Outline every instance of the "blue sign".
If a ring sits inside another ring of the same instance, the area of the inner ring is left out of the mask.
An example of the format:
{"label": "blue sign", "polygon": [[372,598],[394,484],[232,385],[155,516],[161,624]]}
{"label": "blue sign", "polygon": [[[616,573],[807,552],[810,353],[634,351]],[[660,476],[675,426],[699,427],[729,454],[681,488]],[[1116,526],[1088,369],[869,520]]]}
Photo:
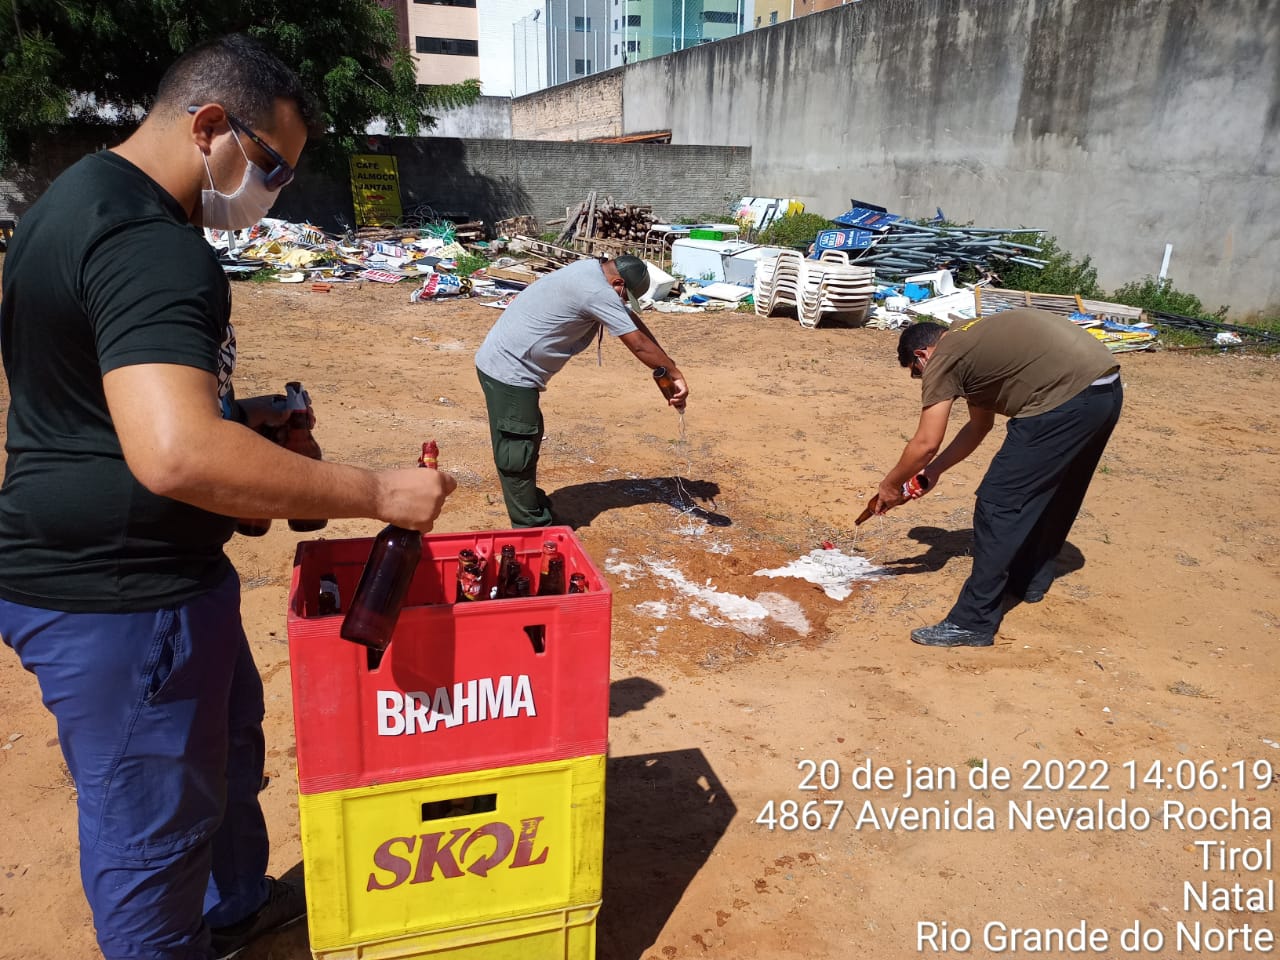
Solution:
{"label": "blue sign", "polygon": [[852,210],[838,217],[832,221],[844,226],[880,231],[884,230],[903,219],[900,215],[889,214],[883,210],[855,206]]}
{"label": "blue sign", "polygon": [[866,230],[828,230],[818,234],[815,242],[817,251],[828,250],[859,250],[869,248],[875,239],[872,233]]}

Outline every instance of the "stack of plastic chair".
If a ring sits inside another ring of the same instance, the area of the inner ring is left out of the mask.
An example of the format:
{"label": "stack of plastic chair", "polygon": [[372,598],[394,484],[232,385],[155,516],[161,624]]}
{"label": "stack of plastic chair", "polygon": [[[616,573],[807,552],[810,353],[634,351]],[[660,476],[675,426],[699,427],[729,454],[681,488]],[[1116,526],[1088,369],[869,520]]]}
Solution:
{"label": "stack of plastic chair", "polygon": [[800,324],[807,328],[815,328],[825,314],[839,315],[855,325],[864,322],[869,311],[875,289],[874,269],[869,267],[842,265],[833,262],[809,261],[805,281],[796,307]]}
{"label": "stack of plastic chair", "polygon": [[753,287],[753,296],[756,313],[761,316],[770,316],[775,308],[782,305],[798,305],[800,298],[800,290],[804,281],[806,262],[798,251],[782,251],[777,257],[762,261],[758,264]]}
{"label": "stack of plastic chair", "polygon": [[849,265],[849,260],[847,252],[840,250],[828,249],[823,251],[818,258],[818,263],[832,263],[840,265]]}

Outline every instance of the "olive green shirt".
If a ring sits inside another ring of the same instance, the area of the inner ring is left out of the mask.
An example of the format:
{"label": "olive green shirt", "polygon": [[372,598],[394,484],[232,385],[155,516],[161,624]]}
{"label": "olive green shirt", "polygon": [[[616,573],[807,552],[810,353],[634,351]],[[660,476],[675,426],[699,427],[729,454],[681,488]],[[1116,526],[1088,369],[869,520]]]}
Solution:
{"label": "olive green shirt", "polygon": [[962,397],[970,403],[1012,418],[1029,417],[1045,413],[1068,401],[1098,379],[1120,370],[1112,355],[1096,337],[1067,318],[1037,309],[1017,309],[967,321],[957,321],[939,341],[924,370],[922,382],[922,408]]}

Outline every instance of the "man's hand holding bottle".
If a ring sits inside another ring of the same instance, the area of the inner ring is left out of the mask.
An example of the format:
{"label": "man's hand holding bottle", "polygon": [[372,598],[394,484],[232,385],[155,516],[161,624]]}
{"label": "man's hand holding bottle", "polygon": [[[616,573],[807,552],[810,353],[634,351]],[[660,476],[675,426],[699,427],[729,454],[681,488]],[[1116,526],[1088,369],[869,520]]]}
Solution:
{"label": "man's hand holding bottle", "polygon": [[457,484],[454,476],[438,469],[421,469],[416,467],[381,471],[375,475],[378,486],[377,497],[377,518],[400,527],[425,533],[431,531],[447,497],[455,491]]}

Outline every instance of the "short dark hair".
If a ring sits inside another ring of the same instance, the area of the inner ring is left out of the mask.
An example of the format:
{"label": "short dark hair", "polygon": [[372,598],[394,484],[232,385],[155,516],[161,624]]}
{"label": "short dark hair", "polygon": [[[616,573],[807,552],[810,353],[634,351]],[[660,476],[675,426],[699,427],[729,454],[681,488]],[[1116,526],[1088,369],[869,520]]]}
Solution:
{"label": "short dark hair", "polygon": [[184,116],[188,106],[194,104],[217,103],[248,125],[270,129],[277,99],[287,99],[296,103],[301,117],[309,132],[317,132],[317,108],[295,72],[258,42],[242,34],[231,34],[202,44],[187,51],[169,67],[161,79],[152,109]]}
{"label": "short dark hair", "polygon": [[924,321],[913,324],[905,328],[899,338],[897,349],[898,359],[901,367],[909,367],[914,359],[915,351],[925,349],[936,344],[941,337],[949,329],[944,325],[933,322]]}

